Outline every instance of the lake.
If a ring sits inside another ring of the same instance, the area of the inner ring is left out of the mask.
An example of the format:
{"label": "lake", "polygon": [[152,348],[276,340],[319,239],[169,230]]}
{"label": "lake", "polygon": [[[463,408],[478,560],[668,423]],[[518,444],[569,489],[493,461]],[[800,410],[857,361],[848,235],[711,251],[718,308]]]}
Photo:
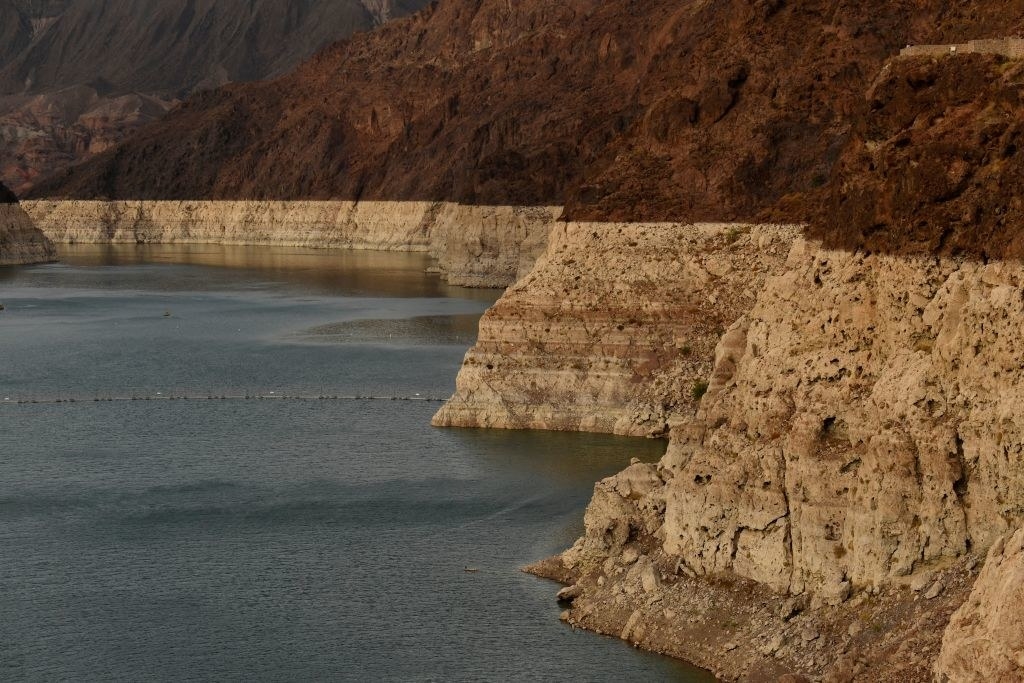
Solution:
{"label": "lake", "polygon": [[164,247],[66,247],[59,265],[0,268],[0,520],[0,680],[465,680],[710,681],[710,677],[681,663],[560,624],[554,584],[523,574],[520,566],[567,548],[582,530],[582,515],[595,481],[623,468],[632,456],[656,461],[664,442],[581,434],[435,429],[428,424],[439,399],[450,395],[462,356],[475,339],[477,319],[499,293],[450,287],[430,273],[424,255],[218,246]]}

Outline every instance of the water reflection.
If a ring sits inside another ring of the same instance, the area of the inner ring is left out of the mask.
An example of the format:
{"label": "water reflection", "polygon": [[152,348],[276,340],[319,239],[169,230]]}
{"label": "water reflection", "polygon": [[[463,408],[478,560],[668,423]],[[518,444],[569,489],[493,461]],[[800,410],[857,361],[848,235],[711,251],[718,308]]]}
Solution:
{"label": "water reflection", "polygon": [[[393,401],[175,401],[0,404],[0,667],[2,680],[162,680],[169,677],[220,680],[470,680],[705,681],[708,677],[680,663],[636,651],[622,642],[573,631],[559,622],[553,586],[520,573],[518,567],[566,548],[581,532],[582,513],[597,480],[623,468],[631,456],[654,461],[664,443],[586,434],[437,429],[428,426],[436,404]],[[262,393],[431,396],[449,395],[467,343],[400,343],[402,339],[452,340],[475,331],[473,322],[497,292],[450,288],[426,272],[424,255],[205,246],[66,248],[64,264],[11,269],[2,291],[8,308],[0,318],[0,401],[5,396],[77,396],[172,393]],[[373,343],[308,343],[319,334],[323,340]]]}
{"label": "water reflection", "polygon": [[146,277],[132,278],[130,266],[157,263],[208,267],[201,278],[189,278],[185,274],[177,284],[184,288],[217,289],[237,283],[241,276],[260,282],[299,286],[312,293],[326,294],[416,297],[455,297],[493,303],[500,295],[500,290],[456,287],[447,284],[438,275],[427,272],[433,262],[426,253],[255,246],[233,246],[200,244],[160,245],[141,244],[137,245],[63,245],[58,249],[61,263],[82,268],[101,268],[117,266],[116,276],[119,287],[129,286],[147,288]]}

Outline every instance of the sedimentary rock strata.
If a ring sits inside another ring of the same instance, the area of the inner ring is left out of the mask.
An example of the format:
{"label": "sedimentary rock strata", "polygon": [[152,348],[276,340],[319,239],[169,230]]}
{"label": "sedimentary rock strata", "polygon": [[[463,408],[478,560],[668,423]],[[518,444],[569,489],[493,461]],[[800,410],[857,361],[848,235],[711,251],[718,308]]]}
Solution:
{"label": "sedimentary rock strata", "polygon": [[993,544],[981,573],[968,599],[953,616],[943,638],[942,650],[935,667],[937,679],[942,682],[1015,683],[1024,679],[1024,613],[1021,608],[1024,603],[1024,530],[1018,530]]}
{"label": "sedimentary rock strata", "polygon": [[0,265],[12,265],[45,262],[55,259],[55,250],[53,244],[33,224],[28,215],[17,202],[16,197],[4,186],[0,184]]}
{"label": "sedimentary rock strata", "polygon": [[437,260],[439,269],[452,284],[501,288],[510,284],[524,271],[529,269],[544,246],[550,226],[561,210],[557,207],[468,206],[441,202],[254,201],[86,201],[39,200],[24,203],[38,226],[56,243],[211,243],[235,245],[267,245],[336,248],[429,251]]}
{"label": "sedimentary rock strata", "polygon": [[768,275],[779,271],[799,228],[785,226],[574,223],[554,226],[547,249],[532,271],[508,290],[481,320],[477,344],[469,351],[458,377],[456,393],[434,418],[434,425],[449,426],[578,430],[633,435],[664,434],[673,419],[693,413],[712,365],[714,348],[722,331],[750,307]]}
{"label": "sedimentary rock strata", "polygon": [[[1024,434],[1024,364],[1019,353],[1024,315],[1024,265],[1014,261],[980,262],[965,258],[871,254],[823,249],[818,242],[795,238],[784,262],[757,286],[753,305],[723,327],[708,371],[709,385],[694,415],[677,412],[667,453],[657,466],[638,464],[598,484],[585,517],[586,535],[557,561],[562,568],[547,575],[587,578],[579,590],[586,612],[570,611],[569,620],[604,630],[616,624],[656,648],[687,653],[658,639],[649,609],[663,582],[689,576],[713,586],[722,581],[752,580],[769,592],[757,600],[781,607],[789,595],[826,621],[840,619],[847,601],[887,597],[892,610],[908,612],[914,590],[931,605],[898,622],[908,634],[924,625],[936,634],[966,593],[964,558],[985,550],[1024,520]],[[996,613],[987,620],[985,604],[1014,600],[1020,539],[996,547],[997,568],[978,584],[976,605],[964,607],[947,636],[946,671],[968,671],[970,651],[988,637],[995,645],[986,665],[998,676],[1008,667],[1006,652],[1020,652],[1011,621]],[[550,290],[529,286],[533,274],[507,295],[547,300]],[[938,655],[934,638],[914,661],[915,681]],[[795,670],[819,674],[830,668],[812,656]],[[654,566],[651,579],[630,568],[637,561]],[[565,309],[588,298],[563,291]],[[722,655],[732,649],[725,640],[704,650]],[[650,255],[641,253],[632,268],[648,268]],[[749,667],[767,655],[747,652]],[[547,268],[550,252],[538,263],[535,274]],[[641,612],[626,622],[613,615]],[[881,648],[886,657],[899,659],[899,653]],[[643,590],[625,588],[631,580]]]}
{"label": "sedimentary rock strata", "polygon": [[[984,547],[1022,520],[1024,424],[1019,416],[1024,386],[1019,348],[1024,306],[1024,266],[1014,263],[878,256],[821,249],[800,239],[793,245],[785,272],[768,278],[753,308],[730,326],[717,347],[711,382],[695,419],[677,426],[658,474],[664,482],[636,499],[657,515],[644,525],[659,534],[665,550],[698,574],[737,573],[787,593],[813,592],[827,601],[842,601],[852,590],[881,586]],[[619,544],[607,529],[589,525],[585,546],[614,551]]]}

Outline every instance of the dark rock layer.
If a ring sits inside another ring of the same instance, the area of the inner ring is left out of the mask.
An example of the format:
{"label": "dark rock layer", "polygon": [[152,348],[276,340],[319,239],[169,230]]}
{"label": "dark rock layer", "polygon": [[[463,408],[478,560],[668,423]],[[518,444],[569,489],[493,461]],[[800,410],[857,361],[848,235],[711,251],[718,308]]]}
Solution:
{"label": "dark rock layer", "polygon": [[283,74],[322,47],[356,32],[371,29],[393,16],[401,16],[424,6],[427,0],[141,0],[0,0],[0,177],[21,193],[41,177],[117,144],[139,126],[161,118],[169,107],[195,90]]}
{"label": "dark rock layer", "polygon": [[807,213],[813,218],[810,232],[834,247],[874,251],[954,255],[965,254],[985,259],[1024,258],[1024,122],[1024,62],[987,55],[964,55],[955,57],[898,59],[888,63],[867,93],[851,139],[823,192],[806,202]]}
{"label": "dark rock layer", "polygon": [[1024,2],[952,3],[938,1],[800,2],[734,0],[727,2],[540,0],[511,4],[501,0],[446,0],[416,16],[330,48],[287,77],[266,83],[234,85],[196,96],[162,121],[90,163],[50,179],[36,190],[35,196],[135,198],[237,198],[442,199],[481,204],[565,204],[569,218],[594,220],[724,220],[753,218],[774,207],[800,207],[797,199],[826,185],[851,135],[864,93],[886,60],[906,44],[1006,35],[1024,24]]}

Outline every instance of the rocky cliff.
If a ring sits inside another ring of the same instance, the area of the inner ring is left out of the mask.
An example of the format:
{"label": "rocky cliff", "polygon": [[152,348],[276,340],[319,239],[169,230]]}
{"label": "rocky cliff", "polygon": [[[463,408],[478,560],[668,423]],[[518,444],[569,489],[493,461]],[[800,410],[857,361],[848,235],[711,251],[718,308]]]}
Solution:
{"label": "rocky cliff", "polygon": [[17,202],[16,196],[0,183],[0,266],[36,263],[54,260],[56,255],[55,246],[34,225],[28,215]]}
{"label": "rocky cliff", "polygon": [[438,268],[451,284],[480,287],[506,287],[531,267],[546,243],[547,235],[561,208],[551,207],[466,206],[442,202],[254,201],[63,201],[43,200],[24,203],[38,227],[57,243],[210,243],[236,245],[266,245],[338,248],[427,251],[436,259]]}
{"label": "rocky cliff", "polygon": [[509,289],[481,320],[477,343],[467,355],[458,378],[456,393],[434,418],[434,425],[447,426],[596,431],[628,435],[659,435],[667,432],[670,421],[693,411],[711,367],[713,349],[723,329],[750,307],[765,278],[783,265],[789,244],[800,232],[794,227],[707,224],[569,223],[555,226],[545,252],[531,272]]}
{"label": "rocky cliff", "polygon": [[[714,665],[730,679],[782,663],[793,671],[823,675],[851,640],[842,630],[864,604],[887,615],[895,632],[907,635],[927,622],[930,635],[898,680],[926,680],[945,620],[967,594],[962,558],[981,552],[1024,521],[1023,425],[1017,417],[1024,390],[1018,349],[1024,315],[1024,266],[1014,261],[979,262],[963,258],[886,255],[832,250],[797,237],[784,262],[753,283],[754,303],[725,329],[714,350],[707,388],[696,409],[676,414],[667,453],[657,466],[637,464],[597,486],[585,518],[586,535],[543,574],[576,582],[567,619]],[[692,614],[724,599],[721,583],[748,580],[756,605],[731,598],[738,611],[753,610],[750,630],[733,638],[720,636],[724,625],[715,614]],[[781,618],[788,596],[802,596],[795,613],[807,609],[808,644],[829,628],[833,636],[814,647],[826,655],[801,661],[799,648],[768,647],[776,638],[802,637]],[[681,625],[661,612],[677,610],[720,634],[702,645],[672,645]],[[877,672],[895,666],[896,655],[868,634],[859,637]],[[680,596],[675,584],[684,579],[710,602],[704,607]],[[922,609],[913,606],[913,585],[945,598]],[[726,296],[737,284],[723,278],[706,284],[705,296]],[[633,269],[649,268],[652,250],[638,252]],[[672,311],[677,327],[701,310]],[[1006,582],[991,581],[991,592],[1017,590]],[[480,375],[471,353],[467,380]],[[661,253],[670,252],[673,239],[662,237]],[[600,271],[600,248],[588,264]],[[729,667],[718,660],[737,648]],[[600,414],[599,408],[583,405],[586,414]],[[608,254],[607,267],[623,269]],[[588,263],[580,248],[572,257]],[[651,304],[637,295],[636,308]],[[570,293],[567,308],[579,297]]]}
{"label": "rocky cliff", "polygon": [[279,76],[326,45],[424,6],[424,0],[255,0],[167,0],[158,3],[136,0],[29,2],[22,0],[0,0],[0,156],[5,158],[0,177],[21,192],[41,177],[116,145],[139,126],[158,119],[181,98],[198,89],[206,89],[233,82]]}
{"label": "rocky cliff", "polygon": [[841,602],[854,588],[872,588],[989,544],[1020,521],[1022,427],[1013,416],[1022,391],[1019,359],[1015,353],[1024,309],[1024,268],[1014,262],[981,264],[940,259],[910,259],[823,250],[801,240],[794,244],[785,274],[769,278],[754,307],[732,325],[719,343],[712,380],[695,419],[676,429],[663,464],[664,548],[700,575],[731,571],[790,593],[814,592]]}
{"label": "rocky cliff", "polygon": [[[1024,656],[1011,616],[999,607],[1018,595],[1018,538],[998,540],[1024,523],[1024,424],[1021,420],[1024,269],[1021,260],[1018,141],[1022,107],[1020,62],[986,55],[899,59],[885,64],[851,119],[852,135],[820,190],[780,203],[819,201],[804,232],[757,225],[707,226],[573,223],[555,230],[545,256],[482,320],[479,344],[467,355],[455,398],[435,417],[436,424],[597,430],[640,434],[672,429],[667,454],[657,466],[638,463],[598,485],[585,518],[586,534],[571,550],[533,570],[567,582],[565,620],[708,665],[730,680],[795,672],[831,680],[929,680],[933,668],[951,680],[1014,680]],[[967,603],[978,562],[991,546],[988,562]]]}

